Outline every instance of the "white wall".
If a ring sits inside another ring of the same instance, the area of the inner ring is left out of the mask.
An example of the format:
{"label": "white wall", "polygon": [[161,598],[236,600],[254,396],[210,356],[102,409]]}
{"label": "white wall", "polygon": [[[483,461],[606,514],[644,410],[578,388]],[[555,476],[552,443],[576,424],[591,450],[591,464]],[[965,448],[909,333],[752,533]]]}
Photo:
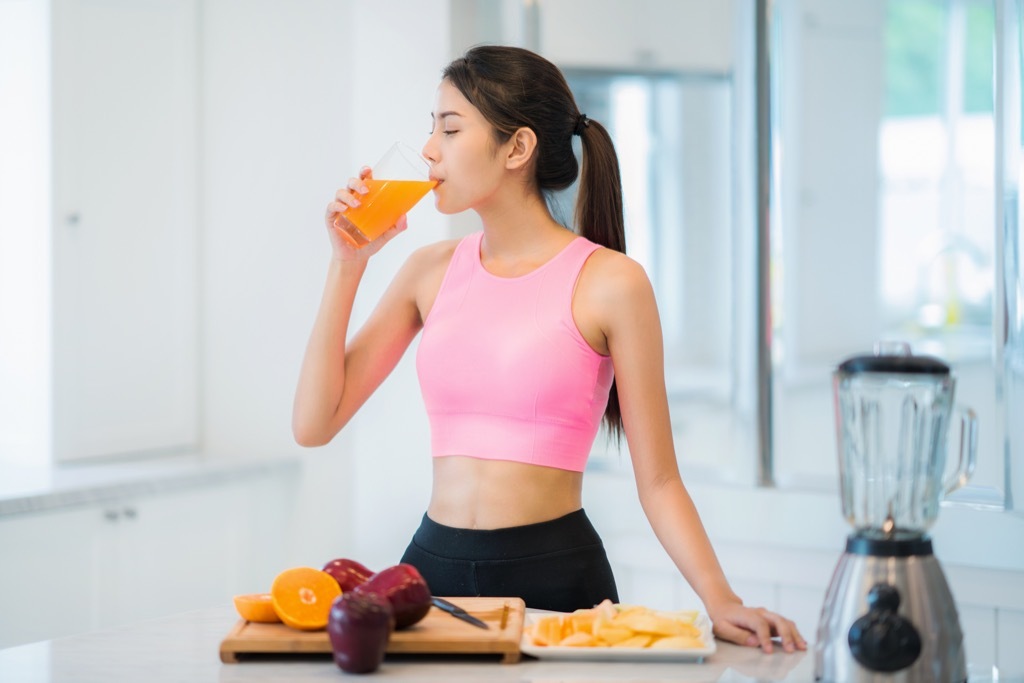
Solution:
{"label": "white wall", "polygon": [[291,403],[304,346],[318,303],[329,254],[322,211],[351,166],[351,47],[345,36],[352,31],[352,3],[321,0],[282,3],[271,0],[210,0],[203,5],[202,24],[203,138],[201,256],[203,419],[201,436],[205,452],[215,458],[245,458],[300,454],[304,461],[303,481],[295,500],[295,524],[289,539],[275,539],[283,568],[289,564],[322,564],[346,546],[349,524],[349,456],[343,440],[316,451],[304,451],[294,443],[290,429]]}
{"label": "white wall", "polygon": [[[324,448],[302,449],[294,443],[290,429],[291,405],[303,351],[319,302],[330,252],[323,220],[324,207],[362,164],[372,164],[396,138],[417,146],[426,139],[439,72],[448,60],[447,0],[410,0],[362,4],[321,0],[282,3],[271,0],[208,0],[203,13],[203,302],[204,451],[217,458],[238,458],[299,454],[304,460],[304,481],[296,500],[295,529],[284,553],[289,562],[317,565],[337,556],[356,557],[372,567],[397,562],[430,492],[426,424],[411,364],[405,362],[340,436]],[[411,249],[444,236],[447,223],[425,202],[411,213],[409,231],[373,260],[361,287],[352,324],[358,325]]]}
{"label": "white wall", "polygon": [[41,0],[0,0],[0,462],[29,465],[42,452],[50,452],[50,359],[52,328],[47,304],[51,297],[50,222],[51,187],[49,70],[50,66],[49,4]]}
{"label": "white wall", "polygon": [[315,0],[284,4],[270,0],[210,0],[203,5],[203,196],[202,291],[205,389],[203,438],[208,451],[222,455],[297,451],[290,432],[291,401],[304,344],[318,301],[329,253],[323,223],[323,209],[345,177],[351,159],[349,47],[339,36],[350,21],[349,3]]}

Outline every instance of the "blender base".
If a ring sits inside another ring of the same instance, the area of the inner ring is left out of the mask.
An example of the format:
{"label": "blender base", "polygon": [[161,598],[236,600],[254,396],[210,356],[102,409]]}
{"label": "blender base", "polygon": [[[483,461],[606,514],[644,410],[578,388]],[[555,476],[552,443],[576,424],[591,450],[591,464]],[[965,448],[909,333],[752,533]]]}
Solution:
{"label": "blender base", "polygon": [[815,648],[815,679],[828,682],[915,683],[935,683],[966,682],[967,678],[962,634],[953,598],[940,565],[931,550],[931,540],[925,536],[890,541],[854,533],[848,538],[846,552],[841,556],[826,594],[817,633]]}

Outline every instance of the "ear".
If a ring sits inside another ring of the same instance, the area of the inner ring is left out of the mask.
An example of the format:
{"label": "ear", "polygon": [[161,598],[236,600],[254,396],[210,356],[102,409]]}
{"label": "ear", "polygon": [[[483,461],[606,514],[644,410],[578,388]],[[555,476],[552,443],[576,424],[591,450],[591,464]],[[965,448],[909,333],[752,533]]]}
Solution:
{"label": "ear", "polygon": [[523,168],[530,162],[536,150],[537,144],[537,137],[534,131],[527,127],[520,127],[506,143],[506,169],[513,170]]}

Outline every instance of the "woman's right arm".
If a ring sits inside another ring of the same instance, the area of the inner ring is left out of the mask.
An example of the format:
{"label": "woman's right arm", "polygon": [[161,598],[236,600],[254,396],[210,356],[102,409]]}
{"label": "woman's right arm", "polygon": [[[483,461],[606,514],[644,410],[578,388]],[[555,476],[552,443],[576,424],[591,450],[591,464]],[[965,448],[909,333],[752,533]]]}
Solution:
{"label": "woman's right arm", "polygon": [[405,228],[405,217],[375,241],[361,249],[353,249],[340,234],[334,223],[344,209],[358,204],[358,196],[366,189],[362,181],[370,174],[364,168],[359,177],[351,179],[347,188],[339,191],[327,208],[326,223],[332,247],[332,255],[320,307],[305,352],[293,406],[292,430],[296,441],[302,446],[317,446],[329,443],[393,369],[421,326],[415,295],[417,260],[411,259],[399,272],[364,325],[352,338],[348,339],[350,318],[358,286],[366,269],[368,258]]}

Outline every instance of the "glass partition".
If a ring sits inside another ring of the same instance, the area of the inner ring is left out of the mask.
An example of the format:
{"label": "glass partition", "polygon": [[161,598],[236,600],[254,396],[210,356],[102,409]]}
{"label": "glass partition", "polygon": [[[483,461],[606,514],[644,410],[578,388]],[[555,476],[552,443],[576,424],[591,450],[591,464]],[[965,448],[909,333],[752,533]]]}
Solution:
{"label": "glass partition", "polygon": [[1024,281],[1021,268],[1024,263],[1024,244],[1021,240],[1024,218],[1020,199],[1024,191],[1024,0],[999,0],[995,3],[996,19],[995,63],[996,141],[997,234],[995,239],[1001,256],[997,261],[997,279],[995,327],[997,332],[997,368],[1000,372],[999,395],[1003,402],[999,416],[1005,429],[1005,443],[999,444],[1006,455],[1007,507],[1019,512],[1024,510]]}
{"label": "glass partition", "polygon": [[[871,352],[876,340],[909,341],[915,353],[938,356],[951,364],[958,378],[957,402],[975,409],[981,420],[979,462],[970,486],[958,496],[974,504],[997,507],[1005,505],[1007,462],[1002,418],[1000,313],[997,272],[1001,265],[997,210],[1001,192],[997,183],[997,126],[994,67],[997,7],[989,0],[872,0],[854,4],[784,0],[774,3],[772,20],[774,207],[772,231],[773,302],[773,390],[775,483],[783,487],[835,488],[837,468],[830,372],[846,356]],[[955,447],[957,425],[953,425],[949,441]]]}

